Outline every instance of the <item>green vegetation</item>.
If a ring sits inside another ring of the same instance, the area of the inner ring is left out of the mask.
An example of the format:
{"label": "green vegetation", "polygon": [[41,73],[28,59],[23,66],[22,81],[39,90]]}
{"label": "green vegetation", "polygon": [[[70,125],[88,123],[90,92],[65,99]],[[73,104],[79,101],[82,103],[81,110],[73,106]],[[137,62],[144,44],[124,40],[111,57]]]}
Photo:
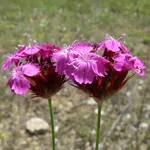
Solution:
{"label": "green vegetation", "polygon": [[1,47],[8,52],[8,50],[12,51],[15,44],[28,43],[29,39],[35,39],[40,42],[50,42],[58,44],[69,44],[75,40],[83,40],[87,41],[98,42],[104,38],[106,33],[108,33],[117,37],[123,33],[127,34],[126,40],[131,48],[137,43],[138,43],[137,39],[143,39],[143,37],[149,34],[149,30],[150,18],[149,16],[150,12],[148,8],[150,8],[150,0],[123,0],[117,1],[111,0],[103,1],[105,0],[84,1],[74,0],[76,1],[64,0],[42,0],[44,1],[36,0],[25,0],[7,0],[9,1],[2,0],[0,6],[0,39]]}

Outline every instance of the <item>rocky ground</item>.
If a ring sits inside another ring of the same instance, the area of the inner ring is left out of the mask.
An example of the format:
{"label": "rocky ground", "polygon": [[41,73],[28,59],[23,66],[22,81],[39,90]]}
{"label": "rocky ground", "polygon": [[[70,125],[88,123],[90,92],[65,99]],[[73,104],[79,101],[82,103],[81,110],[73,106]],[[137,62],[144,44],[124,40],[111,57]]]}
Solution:
{"label": "rocky ground", "polygon": [[[149,97],[147,93],[148,93],[149,87],[145,80],[139,79],[138,81],[134,80],[126,87],[117,94],[110,99],[106,100],[103,104],[102,114],[101,141],[101,150],[148,150],[149,138],[149,116],[150,106],[148,102]],[[55,119],[55,126],[57,149],[60,150],[93,150],[95,143],[95,134],[96,120],[97,108],[96,104],[92,98],[89,98],[81,92],[67,84],[66,84],[62,90],[52,99],[54,111]],[[49,130],[44,134],[39,134],[33,135],[26,131],[26,122],[33,117],[38,117],[43,119],[47,122],[50,123],[49,115],[49,111],[48,104],[47,100],[38,98],[34,99],[30,98],[30,95],[26,96],[19,96],[12,94],[8,88],[4,88],[6,89],[2,91],[7,94],[0,101],[0,112],[1,110],[0,119],[1,119],[0,126],[0,150],[51,150],[51,131]]]}

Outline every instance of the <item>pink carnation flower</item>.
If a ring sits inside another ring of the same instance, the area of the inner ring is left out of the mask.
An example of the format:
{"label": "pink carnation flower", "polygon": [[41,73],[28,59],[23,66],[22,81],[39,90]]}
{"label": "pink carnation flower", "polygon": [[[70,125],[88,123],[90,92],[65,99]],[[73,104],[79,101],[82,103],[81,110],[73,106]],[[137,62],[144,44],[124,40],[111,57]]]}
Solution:
{"label": "pink carnation flower", "polygon": [[103,49],[107,49],[108,51],[117,52],[121,52],[130,53],[130,52],[126,46],[125,47],[124,43],[119,41],[122,37],[122,36],[118,39],[116,39],[111,36],[107,34],[106,37],[106,39],[97,45],[99,45],[99,49],[98,47],[99,50]]}
{"label": "pink carnation flower", "polygon": [[[53,60],[56,67],[56,71],[62,74],[64,74],[76,84],[76,86],[94,98],[98,103],[104,100],[105,98],[114,94],[122,88],[125,84],[133,75],[128,77],[128,72],[131,70],[142,76],[145,75],[144,69],[146,68],[140,59],[132,56],[130,52],[124,44],[117,39],[112,38],[111,36],[107,36],[107,39],[99,44],[88,44],[81,42],[77,42],[73,44],[67,48],[63,49],[59,52],[53,54]],[[98,55],[98,51],[104,48],[104,52],[102,56]]]}
{"label": "pink carnation flower", "polygon": [[45,98],[49,98],[53,95],[57,93],[60,89],[62,85],[66,80],[64,75],[61,75],[56,72],[55,71],[51,58],[53,53],[58,51],[62,48],[51,44],[44,44],[38,45],[37,42],[32,43],[34,44],[28,46],[24,45],[20,45],[21,48],[20,48],[6,60],[3,64],[2,69],[5,70],[7,69],[14,63],[16,66],[13,70],[8,82],[8,84],[14,93],[22,95],[22,94],[26,94],[30,89],[32,91],[32,95],[41,97]]}
{"label": "pink carnation flower", "polygon": [[10,68],[10,67],[14,62],[17,66],[17,63],[22,59],[28,57],[26,56],[30,56],[34,55],[40,51],[40,48],[38,46],[36,41],[34,41],[33,44],[28,46],[24,45],[19,45],[20,48],[14,53],[9,56],[8,57],[6,60],[7,61],[4,61],[2,66],[2,70],[6,70],[6,69]]}
{"label": "pink carnation flower", "polygon": [[57,53],[54,53],[53,56],[53,61],[56,63],[54,64],[56,67],[56,71],[60,73],[64,73],[66,76],[75,81],[81,84],[85,84],[89,83],[89,85],[93,81],[95,76],[99,76],[103,77],[107,74],[105,64],[106,64],[110,61],[108,61],[104,58],[93,52],[92,53],[93,48],[94,48],[92,44],[87,44],[83,42],[78,42],[74,43],[70,46],[69,47],[64,49]]}
{"label": "pink carnation flower", "polygon": [[118,71],[123,71],[130,70],[130,69],[134,71],[138,74],[142,76],[146,75],[144,74],[146,73],[142,70],[146,68],[146,67],[140,59],[135,56],[134,57],[130,54],[120,54],[118,55],[113,58],[115,61],[115,63],[113,65],[114,69]]}
{"label": "pink carnation flower", "polygon": [[26,56],[29,55],[33,55],[39,52],[40,50],[39,45],[38,47],[37,41],[33,41],[33,42],[30,46],[30,43],[28,46],[24,46],[24,50],[20,52],[23,54],[26,54]]}

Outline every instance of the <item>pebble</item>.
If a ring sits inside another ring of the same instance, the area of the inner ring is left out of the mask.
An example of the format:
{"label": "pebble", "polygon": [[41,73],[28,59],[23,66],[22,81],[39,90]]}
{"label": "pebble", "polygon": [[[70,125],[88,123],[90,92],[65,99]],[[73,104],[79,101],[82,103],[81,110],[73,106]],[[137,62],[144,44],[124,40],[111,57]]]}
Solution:
{"label": "pebble", "polygon": [[39,134],[43,134],[47,132],[45,131],[48,131],[49,127],[48,123],[44,120],[40,118],[36,117],[32,118],[26,122],[26,129],[30,134],[34,135],[37,134],[35,135]]}
{"label": "pebble", "polygon": [[143,128],[148,128],[148,124],[144,122],[140,124],[140,127]]}
{"label": "pebble", "polygon": [[87,100],[87,104],[90,105],[96,105],[97,104],[93,98],[88,98]]}
{"label": "pebble", "polygon": [[128,112],[126,115],[126,119],[131,119],[131,116]]}
{"label": "pebble", "polygon": [[55,132],[58,132],[59,128],[59,126],[55,125]]}
{"label": "pebble", "polygon": [[126,92],[126,94],[129,98],[131,96],[131,92],[127,91],[129,92]]}
{"label": "pebble", "polygon": [[[95,114],[98,114],[98,109],[96,109],[94,110]],[[101,115],[105,115],[104,111],[102,109],[101,111]]]}

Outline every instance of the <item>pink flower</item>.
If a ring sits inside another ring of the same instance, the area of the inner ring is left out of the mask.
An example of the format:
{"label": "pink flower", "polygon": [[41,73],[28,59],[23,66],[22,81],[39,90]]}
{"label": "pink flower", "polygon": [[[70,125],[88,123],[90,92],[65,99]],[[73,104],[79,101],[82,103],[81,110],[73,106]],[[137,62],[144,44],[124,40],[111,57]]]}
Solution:
{"label": "pink flower", "polygon": [[125,47],[124,43],[119,41],[122,37],[121,37],[118,39],[116,39],[111,36],[107,34],[106,37],[106,39],[97,45],[99,45],[99,49],[98,47],[99,50],[104,49],[106,49],[113,52],[121,52],[130,53],[130,52],[126,46]]}
{"label": "pink flower", "polygon": [[32,44],[27,45],[29,46],[24,45],[26,44],[18,45],[19,49],[18,47],[18,50],[13,54],[21,58],[25,58],[25,57],[37,54],[40,50],[40,48],[38,44],[37,45],[37,41],[34,40]]}
{"label": "pink flower", "polygon": [[[97,55],[98,54],[90,53],[79,53],[75,55],[77,56],[72,56],[72,60],[71,62],[66,69],[66,75],[71,77],[72,79],[73,77],[75,81],[81,84],[83,83],[85,84],[89,83],[89,85],[93,81],[95,76],[99,76],[103,77],[107,74],[106,71],[105,64],[109,62],[102,57]],[[71,73],[71,76],[70,75]]]}
{"label": "pink flower", "polygon": [[14,93],[19,94],[23,94],[27,93],[29,89],[32,91],[32,95],[41,97],[46,98],[48,98],[57,93],[60,89],[62,85],[66,80],[65,79],[65,75],[61,75],[56,72],[51,59],[53,53],[55,52],[55,53],[61,50],[63,48],[50,44],[44,44],[38,45],[36,41],[35,41],[30,45],[29,43],[29,46],[23,45],[19,45],[19,49],[17,51],[7,58],[7,60],[3,62],[2,69],[5,70],[7,69],[14,63],[16,67],[13,70],[8,82],[8,84]]}
{"label": "pink flower", "polygon": [[64,75],[61,75],[56,72],[52,62],[52,54],[61,50],[61,47],[56,46],[51,44],[42,44],[37,47],[40,49],[39,53],[33,56],[32,55],[28,57],[27,57],[26,61],[33,62],[31,63],[36,63],[40,66],[40,70],[38,75],[34,76],[27,76],[28,81],[29,79],[30,85],[30,89],[34,97],[36,96],[44,98],[49,98],[55,94],[59,91],[63,84],[66,80]]}
{"label": "pink flower", "polygon": [[92,53],[93,48],[94,48],[92,44],[87,44],[83,42],[77,42],[75,43],[74,43],[69,47],[60,51],[61,52],[54,53],[52,58],[55,63],[54,65],[56,66],[56,72],[63,73],[68,77],[73,80],[81,84],[85,84],[89,83],[89,85],[93,81],[95,76],[99,76],[103,77],[107,74],[105,64],[106,64],[110,61],[108,61],[104,58],[93,52]]}
{"label": "pink flower", "polygon": [[28,91],[30,87],[30,83],[26,77],[26,76],[33,77],[31,76],[36,76],[39,72],[39,67],[37,65],[33,64],[30,63],[30,64],[21,65],[16,67],[17,68],[14,68],[8,82],[8,84],[14,93],[22,95],[22,94],[26,94]]}
{"label": "pink flower", "polygon": [[[99,44],[94,45],[92,44],[88,44],[81,42],[75,43],[70,46],[66,52],[64,65],[64,69],[63,73],[68,77],[75,83],[78,88],[85,92],[90,96],[94,97],[94,98],[98,103],[104,100],[105,98],[114,94],[122,88],[125,84],[133,75],[129,77],[128,78],[128,74],[129,70],[132,70],[138,74],[143,76],[146,73],[142,70],[146,68],[145,67],[141,60],[136,57],[133,57],[130,52],[124,44],[117,39],[117,40],[111,37],[112,36],[107,36],[107,39]],[[104,52],[102,56],[98,55],[97,51],[102,50],[100,49],[104,49]],[[61,54],[59,52],[59,58],[62,58]],[[57,64],[60,61],[56,59],[55,61],[59,61],[55,63]]]}
{"label": "pink flower", "polygon": [[8,57],[6,60],[7,61],[4,61],[2,66],[2,70],[8,70],[6,69],[10,68],[10,66],[14,63],[18,63],[19,59],[22,59],[20,57],[15,54],[9,56]]}
{"label": "pink flower", "polygon": [[[93,44],[81,42],[75,42],[70,46],[62,48],[51,44],[44,44],[38,45],[35,40],[30,46],[23,45],[3,63],[2,69],[4,70],[8,69],[13,63],[17,66],[13,70],[12,74],[9,79],[8,84],[14,93],[19,94],[23,94],[27,93],[30,88],[34,96],[39,96],[44,98],[48,98],[57,93],[63,84],[66,80],[66,77],[70,79],[81,89],[95,98],[97,102],[115,93],[122,88],[123,85],[127,82],[130,77],[127,77],[129,70],[132,70],[143,77],[145,74],[144,70],[146,67],[141,60],[137,57],[133,57],[127,47],[120,40],[122,37],[116,40],[112,36],[107,35],[105,40],[98,44]],[[102,49],[104,49],[104,52],[102,56],[97,52]]]}
{"label": "pink flower", "polygon": [[40,50],[39,46],[38,46],[36,41],[32,41],[34,42],[30,45],[30,43],[28,46],[24,46],[24,51],[23,49],[22,53],[28,55],[33,55],[39,52]]}
{"label": "pink flower", "polygon": [[14,53],[9,56],[8,57],[6,60],[7,61],[4,61],[2,66],[2,70],[6,70],[6,69],[10,68],[10,66],[14,63],[17,65],[20,60],[26,58],[28,56],[34,55],[35,54],[39,52],[40,50],[40,49],[37,44],[38,43],[34,41],[33,44],[28,46],[24,45],[19,45],[20,48]]}
{"label": "pink flower", "polygon": [[114,69],[118,71],[123,71],[130,70],[130,69],[134,71],[138,74],[142,76],[146,75],[144,74],[146,73],[142,70],[146,68],[146,67],[140,59],[135,56],[134,57],[130,54],[120,54],[118,55],[113,58],[115,61],[115,63],[113,65]]}

